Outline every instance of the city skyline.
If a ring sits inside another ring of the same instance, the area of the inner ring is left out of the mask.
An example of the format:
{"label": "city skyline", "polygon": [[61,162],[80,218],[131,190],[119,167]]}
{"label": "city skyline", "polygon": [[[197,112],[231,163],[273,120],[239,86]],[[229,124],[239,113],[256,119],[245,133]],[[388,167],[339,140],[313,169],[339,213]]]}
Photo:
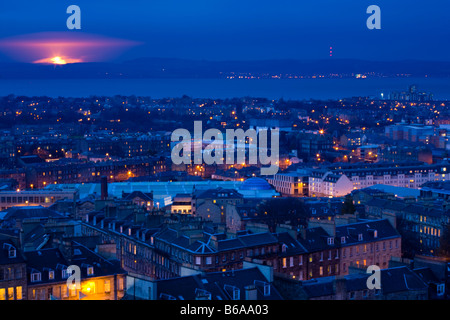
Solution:
{"label": "city skyline", "polygon": [[[223,315],[272,317],[298,313],[301,300],[442,300],[450,300],[450,80],[448,0],[418,1],[361,0],[273,1],[141,0],[126,1],[51,0],[39,3],[20,0],[0,3],[0,300],[147,300],[145,314],[219,317]],[[338,308],[325,308],[334,316],[344,314]]]}

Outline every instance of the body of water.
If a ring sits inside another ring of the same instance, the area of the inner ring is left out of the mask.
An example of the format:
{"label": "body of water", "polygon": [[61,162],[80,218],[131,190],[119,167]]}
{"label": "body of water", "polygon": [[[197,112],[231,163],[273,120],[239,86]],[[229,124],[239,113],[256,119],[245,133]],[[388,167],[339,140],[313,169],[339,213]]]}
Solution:
{"label": "body of water", "polygon": [[433,93],[436,100],[450,100],[450,78],[380,78],[358,79],[354,78],[342,79],[324,79],[319,79],[54,79],[0,80],[0,95],[4,96],[9,94],[30,96],[71,97],[88,97],[94,95],[103,96],[126,95],[149,96],[153,98],[178,97],[185,95],[195,98],[212,98],[216,99],[248,96],[275,99],[283,98],[288,100],[331,99],[338,99],[357,96],[380,97],[382,92],[385,96],[392,91],[406,91],[409,85],[416,84],[418,91],[425,91]]}

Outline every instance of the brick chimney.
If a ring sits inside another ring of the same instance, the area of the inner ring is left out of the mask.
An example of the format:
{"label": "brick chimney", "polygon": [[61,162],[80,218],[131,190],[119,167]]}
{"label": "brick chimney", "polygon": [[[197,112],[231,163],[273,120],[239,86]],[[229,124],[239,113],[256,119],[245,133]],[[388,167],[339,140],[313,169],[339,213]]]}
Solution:
{"label": "brick chimney", "polygon": [[101,179],[101,200],[106,200],[108,197],[108,185],[107,178],[106,176],[102,176]]}

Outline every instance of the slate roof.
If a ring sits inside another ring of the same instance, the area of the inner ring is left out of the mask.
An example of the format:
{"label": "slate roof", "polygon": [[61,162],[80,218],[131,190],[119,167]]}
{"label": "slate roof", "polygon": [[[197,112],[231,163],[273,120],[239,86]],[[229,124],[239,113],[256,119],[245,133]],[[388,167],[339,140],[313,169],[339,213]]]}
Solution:
{"label": "slate roof", "polygon": [[[272,285],[268,283],[266,279],[259,269],[255,268],[243,269],[231,271],[207,273],[203,275],[198,275],[160,280],[157,281],[157,290],[158,300],[166,299],[170,297],[179,300],[195,300],[198,295],[203,293],[210,294],[212,300],[231,300],[233,297],[230,289],[235,288],[240,289],[240,300],[245,300],[245,287],[249,285],[255,285],[257,290],[257,300],[281,300],[282,298],[278,291]],[[264,284],[270,285],[270,294],[264,297]]]}
{"label": "slate roof", "polygon": [[287,232],[283,232],[281,233],[277,233],[273,235],[277,238],[277,240],[283,248],[283,244],[284,245],[285,251],[282,250],[277,254],[281,257],[286,256],[290,256],[299,254],[303,254],[307,252],[307,250],[299,241],[295,239]]}
{"label": "slate roof", "polygon": [[386,294],[404,291],[411,290],[426,290],[428,287],[426,283],[416,274],[406,267],[399,267],[386,269],[381,270],[381,277],[380,275],[382,292]]}
{"label": "slate roof", "polygon": [[333,216],[341,213],[341,209],[343,204],[341,200],[338,202],[334,201],[329,204],[328,202],[305,202],[304,206],[310,218],[311,217],[322,217]]}
{"label": "slate roof", "polygon": [[434,273],[429,267],[421,267],[423,268],[419,268],[413,269],[413,273],[414,272],[426,283],[439,283],[443,281],[439,281],[439,280]]}
{"label": "slate roof", "polygon": [[211,253],[219,251],[224,251],[257,246],[277,243],[277,238],[272,234],[268,232],[258,233],[249,233],[239,234],[234,238],[225,238],[225,236],[220,234],[215,236],[217,237],[217,248],[213,247],[210,243],[211,235],[204,233],[202,237],[190,243],[189,237],[181,232],[181,235],[175,230],[170,228],[166,228],[155,234],[156,238],[171,244],[176,245],[192,252],[201,253]]}
{"label": "slate roof", "polygon": [[234,189],[227,189],[220,187],[213,189],[202,190],[198,192],[195,192],[195,193],[193,198],[200,199],[214,199],[235,198],[243,198],[243,195],[238,192]]}
{"label": "slate roof", "polygon": [[[59,249],[55,248],[50,248],[46,249],[42,249],[33,251],[24,252],[24,255],[27,261],[27,268],[28,280],[31,284],[31,274],[37,272],[41,272],[41,281],[38,283],[65,281],[62,275],[62,270],[67,268],[70,264],[65,258]],[[49,273],[50,269],[54,271],[54,279],[52,280],[49,279]]]}
{"label": "slate roof", "polygon": [[20,206],[16,207],[11,207],[6,210],[7,213],[4,215],[3,220],[10,220],[14,219],[17,220],[21,220],[31,218],[64,218],[64,216],[57,212],[53,210],[39,206]]}
{"label": "slate roof", "polygon": [[319,297],[330,296],[334,294],[334,287],[333,285],[334,277],[324,277],[321,278],[305,281],[302,282],[302,289],[306,294],[310,298],[315,298]]}
{"label": "slate roof", "polygon": [[[345,237],[345,243],[341,243],[342,246],[353,245],[359,243],[364,243],[373,241],[377,241],[381,239],[386,239],[400,237],[400,235],[387,219],[383,219],[381,220],[371,220],[338,226],[336,228],[336,237],[339,242],[342,237]],[[359,234],[363,235],[362,236],[362,240],[359,240]],[[375,239],[375,229],[377,232],[377,236]]]}
{"label": "slate roof", "polygon": [[[31,285],[31,273],[36,272],[36,271],[41,273],[41,279],[38,283],[65,281],[66,280],[62,275],[62,270],[66,268],[70,265],[76,265],[80,267],[81,275],[82,278],[91,277],[87,275],[87,267],[93,267],[94,271],[93,277],[125,273],[120,267],[118,260],[107,260],[84,246],[72,240],[71,245],[72,254],[70,262],[62,253],[58,248],[50,248],[24,252],[24,254],[27,264],[28,274],[30,283]],[[55,270],[54,279],[49,279],[49,270]]]}
{"label": "slate roof", "polygon": [[153,193],[144,193],[141,191],[134,191],[130,193],[122,193],[122,199],[127,200],[131,200],[137,197],[138,198],[140,198],[145,201],[152,201],[153,199]]}
{"label": "slate roof", "polygon": [[306,233],[305,238],[298,238],[299,242],[310,252],[322,251],[323,250],[336,247],[333,245],[328,245],[327,240],[330,237],[326,231],[321,227],[316,227],[314,228],[310,228],[306,229]]}
{"label": "slate roof", "polygon": [[[427,284],[414,272],[404,266],[380,270],[381,272],[380,276],[381,284],[381,290],[383,294],[391,294],[415,290],[422,290],[426,291],[428,288]],[[330,276],[301,282],[302,289],[309,298],[314,298],[328,296],[335,294],[333,284],[336,279],[334,276]],[[367,289],[367,280],[370,274],[364,273],[356,273],[343,276],[341,279],[345,281],[345,285],[347,292],[354,291],[361,291]]]}

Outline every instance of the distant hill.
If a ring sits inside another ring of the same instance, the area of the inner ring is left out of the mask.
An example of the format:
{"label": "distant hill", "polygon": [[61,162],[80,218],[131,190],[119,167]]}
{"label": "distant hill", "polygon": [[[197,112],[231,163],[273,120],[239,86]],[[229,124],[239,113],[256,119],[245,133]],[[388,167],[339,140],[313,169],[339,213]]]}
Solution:
{"label": "distant hill", "polygon": [[119,63],[82,63],[62,65],[46,65],[19,63],[0,63],[0,79],[53,78],[220,78],[235,74],[249,74],[260,77],[265,77],[275,75],[285,75],[308,76],[337,74],[341,75],[362,74],[371,74],[377,76],[387,76],[391,77],[406,74],[410,76],[450,77],[450,62],[406,60],[402,61],[370,61],[350,59],[304,60],[269,60],[247,61],[216,61],[157,58],[142,58]]}

